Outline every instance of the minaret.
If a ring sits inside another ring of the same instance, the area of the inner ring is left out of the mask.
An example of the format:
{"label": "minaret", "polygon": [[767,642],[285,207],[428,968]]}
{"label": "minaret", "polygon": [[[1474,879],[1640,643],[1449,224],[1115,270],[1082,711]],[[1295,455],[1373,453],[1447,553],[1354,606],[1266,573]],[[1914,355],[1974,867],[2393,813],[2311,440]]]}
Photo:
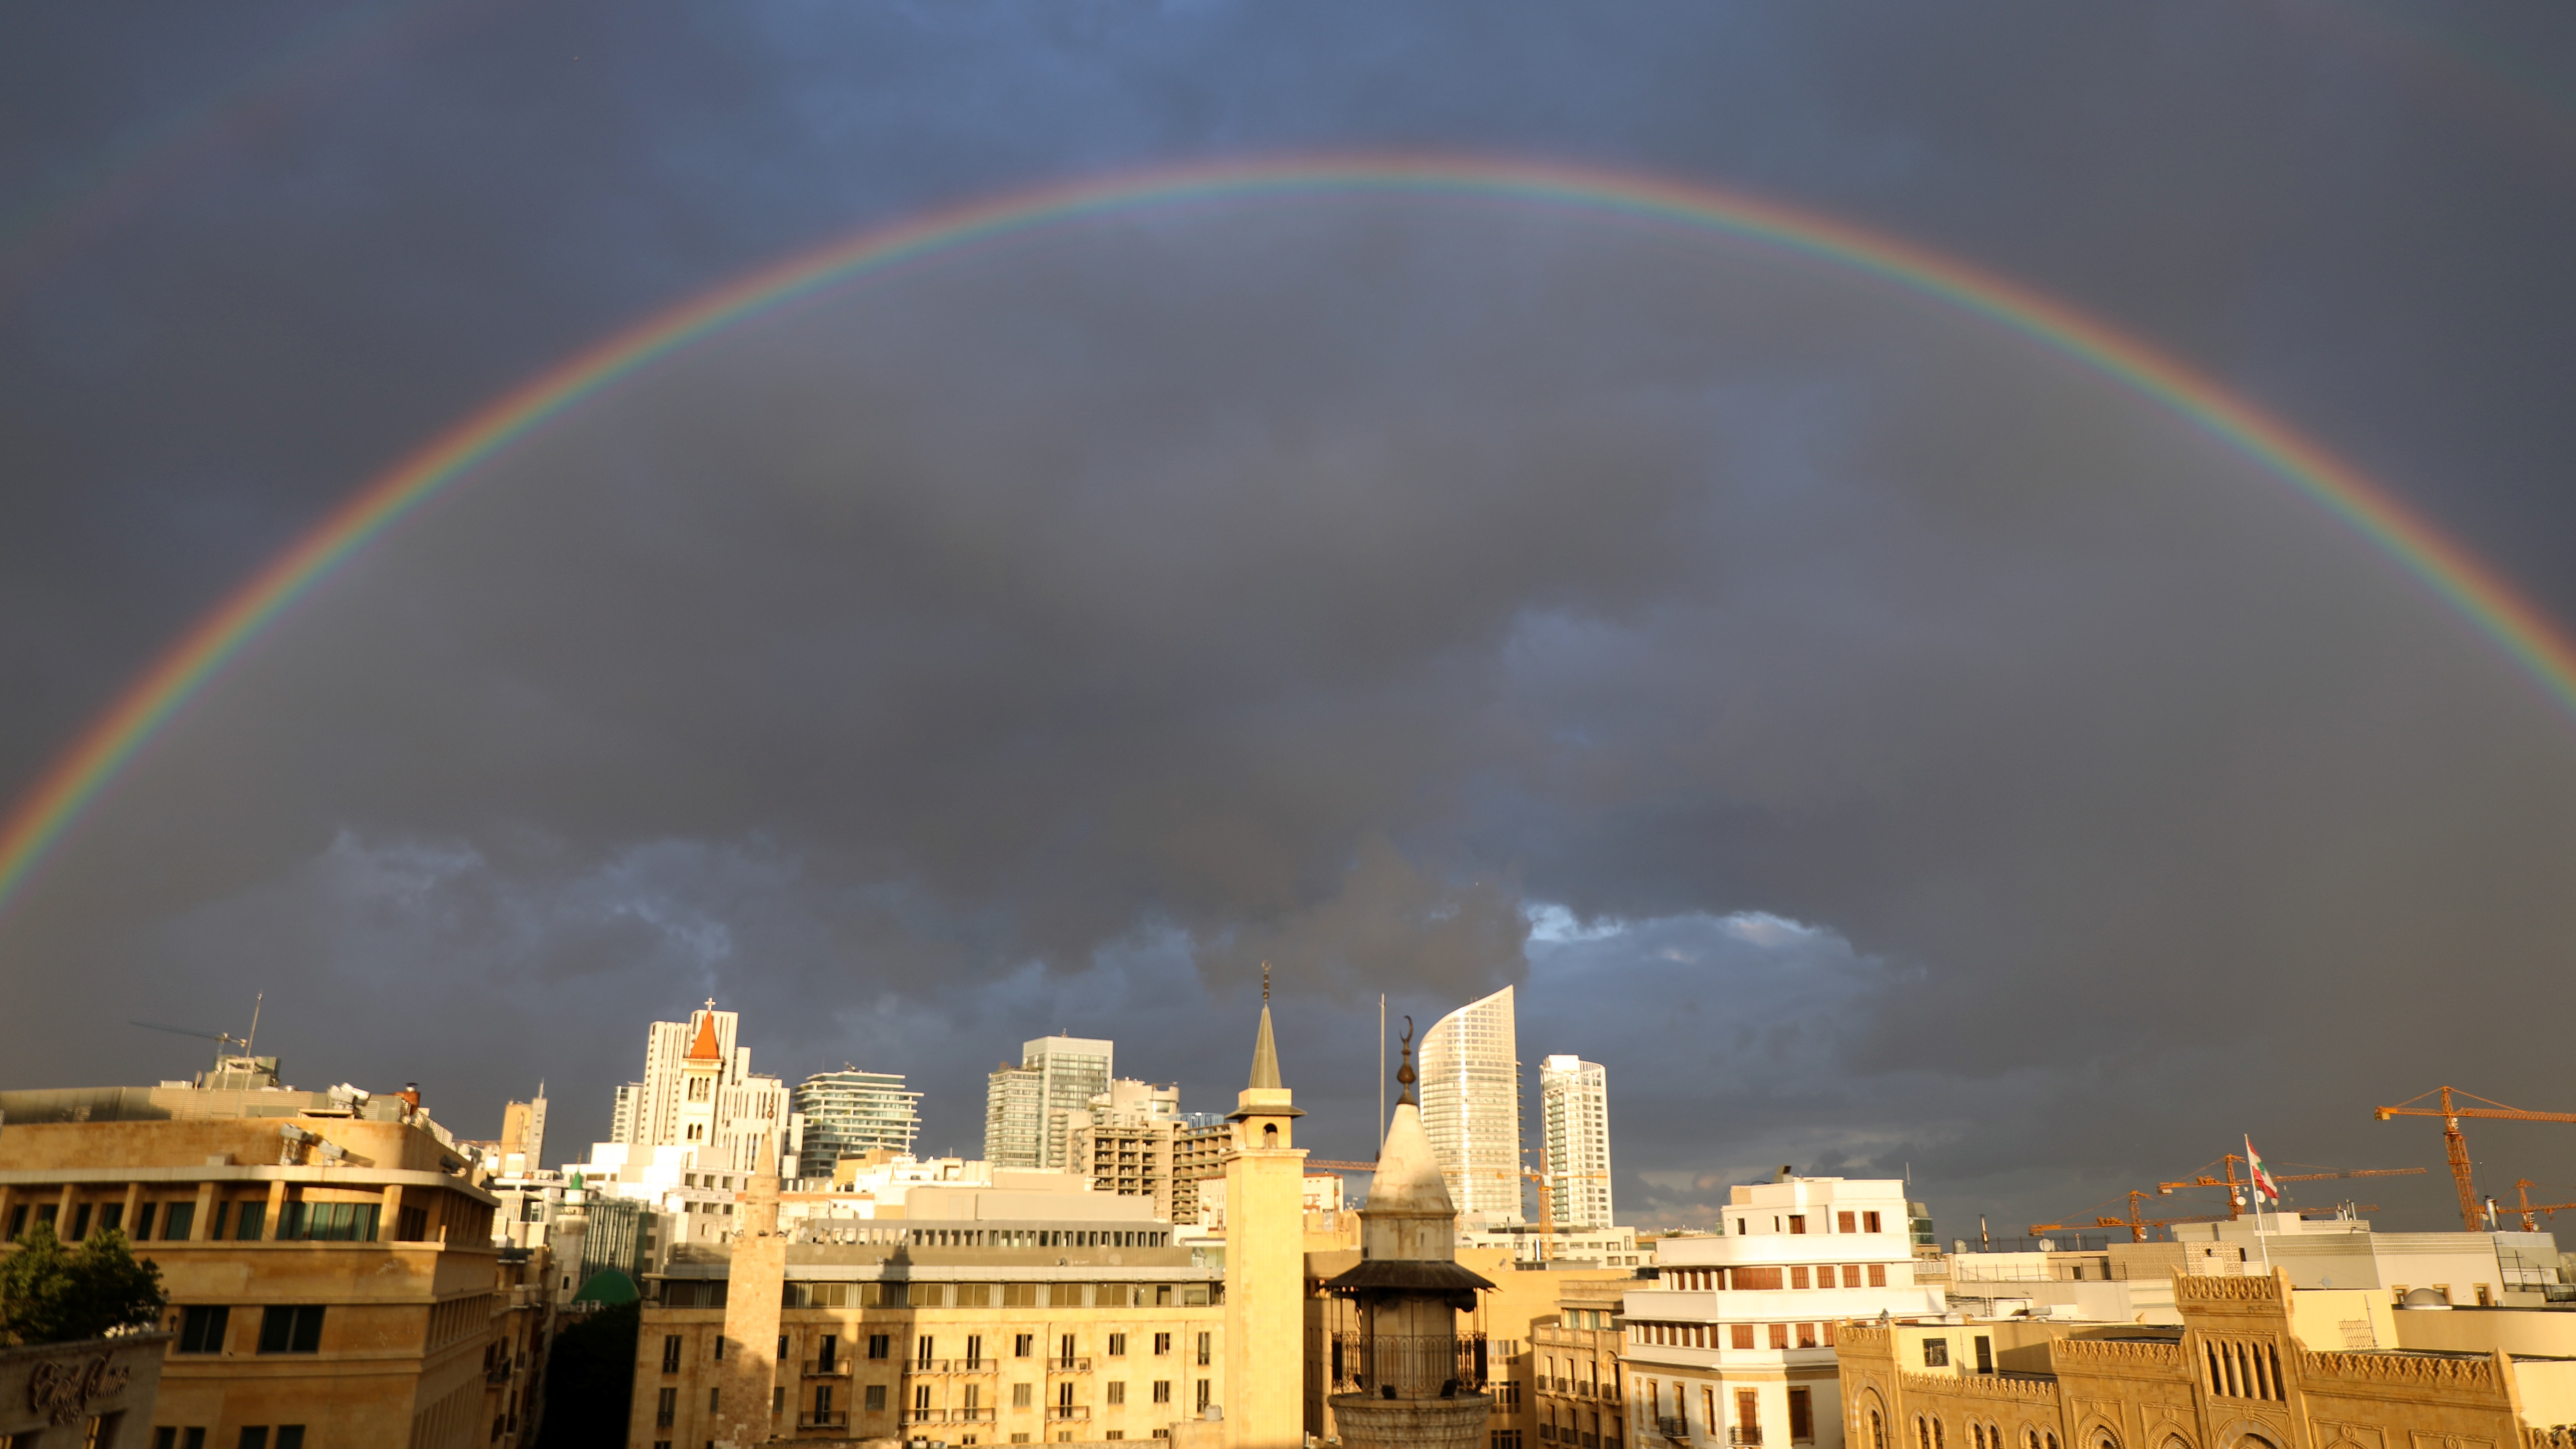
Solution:
{"label": "minaret", "polygon": [[1324,1285],[1328,1292],[1354,1299],[1359,1312],[1359,1338],[1343,1349],[1340,1377],[1358,1385],[1358,1392],[1333,1395],[1329,1401],[1344,1449],[1482,1449],[1490,1405],[1471,1361],[1461,1362],[1455,1316],[1476,1306],[1476,1293],[1495,1285],[1454,1262],[1455,1209],[1412,1092],[1411,1022],[1408,1018],[1403,1065],[1397,1076],[1404,1090],[1392,1115],[1362,1217],[1362,1262]]}
{"label": "minaret", "polygon": [[[776,1346],[781,1322],[786,1238],[779,1229],[779,1177],[774,1145],[764,1141],[757,1165],[737,1199],[736,1235],[732,1244],[715,1419],[715,1449],[744,1449],[769,1442],[773,1435],[772,1399],[777,1370]],[[797,1404],[788,1404],[788,1423],[791,1427]]]}
{"label": "minaret", "polygon": [[1302,1114],[1281,1082],[1270,1015],[1268,967],[1265,962],[1262,1009],[1249,1082],[1228,1119],[1235,1127],[1224,1162],[1227,1199],[1222,1442],[1230,1449],[1300,1449],[1304,1441],[1302,1364],[1304,1360],[1303,1150],[1292,1147],[1293,1120]]}

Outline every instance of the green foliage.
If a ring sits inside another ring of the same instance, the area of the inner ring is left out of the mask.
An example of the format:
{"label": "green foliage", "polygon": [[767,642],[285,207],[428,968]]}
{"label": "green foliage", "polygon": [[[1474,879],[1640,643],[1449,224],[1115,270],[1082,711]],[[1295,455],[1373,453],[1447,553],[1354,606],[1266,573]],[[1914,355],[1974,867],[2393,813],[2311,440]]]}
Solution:
{"label": "green foliage", "polygon": [[48,1222],[38,1221],[24,1233],[17,1251],[0,1262],[0,1335],[19,1343],[53,1343],[99,1338],[114,1329],[152,1326],[167,1302],[156,1263],[134,1258],[124,1233],[113,1228],[97,1232],[77,1248],[65,1248]]}
{"label": "green foliage", "polygon": [[628,1442],[628,1423],[635,1375],[641,1303],[627,1302],[592,1313],[556,1333],[548,1361],[544,1408],[536,1449],[623,1449]]}

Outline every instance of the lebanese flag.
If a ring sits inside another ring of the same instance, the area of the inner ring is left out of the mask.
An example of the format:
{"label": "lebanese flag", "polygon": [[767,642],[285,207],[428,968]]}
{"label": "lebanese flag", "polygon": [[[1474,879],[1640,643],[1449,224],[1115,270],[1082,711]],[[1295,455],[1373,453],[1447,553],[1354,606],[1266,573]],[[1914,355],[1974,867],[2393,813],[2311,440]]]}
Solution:
{"label": "lebanese flag", "polygon": [[2262,1160],[2253,1148],[2249,1136],[2245,1140],[2247,1162],[2252,1186],[2262,1195],[2277,1203],[2280,1197],[2278,1187]]}

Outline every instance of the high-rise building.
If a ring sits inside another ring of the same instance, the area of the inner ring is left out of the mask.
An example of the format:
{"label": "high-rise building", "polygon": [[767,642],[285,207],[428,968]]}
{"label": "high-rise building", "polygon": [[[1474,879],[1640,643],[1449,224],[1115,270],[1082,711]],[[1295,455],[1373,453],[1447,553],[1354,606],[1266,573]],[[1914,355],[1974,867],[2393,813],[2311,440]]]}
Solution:
{"label": "high-rise building", "polygon": [[764,1145],[782,1162],[796,1159],[801,1149],[789,1091],[782,1079],[751,1074],[749,1049],[735,1046],[738,1013],[715,1010],[712,998],[686,1022],[656,1022],[648,1027],[645,1079],[620,1089],[616,1125],[625,1131],[612,1139],[635,1147],[688,1146],[700,1168],[746,1173],[758,1166]]}
{"label": "high-rise building", "polygon": [[995,1167],[1035,1171],[1042,1158],[1041,1136],[1044,1120],[1041,1072],[1003,1062],[989,1074],[984,1158]]}
{"label": "high-rise building", "polygon": [[1420,1054],[1420,1114],[1455,1205],[1471,1224],[1521,1221],[1520,1069],[1517,1056],[1513,987],[1508,987],[1444,1016],[1425,1033]]}
{"label": "high-rise building", "polygon": [[[505,1106],[503,1126],[498,1144],[505,1171],[526,1172],[541,1168],[547,1105],[543,1082],[531,1101],[509,1101]],[[509,1165],[513,1158],[517,1159],[517,1166]]]}
{"label": "high-rise building", "polygon": [[795,1089],[793,1109],[804,1121],[803,1149],[797,1174],[807,1179],[830,1179],[837,1160],[876,1151],[910,1154],[919,1128],[919,1092],[907,1091],[903,1075],[862,1072],[846,1064],[842,1070],[811,1075]]}
{"label": "high-rise building", "polygon": [[1109,1091],[1114,1051],[1112,1041],[1058,1035],[1025,1042],[1020,1067],[1003,1064],[989,1076],[985,1157],[997,1167],[1065,1171],[1069,1166],[1069,1132],[1075,1115],[1088,1111],[1092,1097]]}
{"label": "high-rise building", "polygon": [[609,1142],[634,1145],[638,1139],[638,1115],[643,1092],[643,1084],[639,1082],[621,1084],[615,1089]]}
{"label": "high-rise building", "polygon": [[1069,1164],[1074,1171],[1090,1174],[1095,1191],[1153,1199],[1155,1218],[1173,1222],[1175,1138],[1187,1125],[1178,1108],[1177,1087],[1126,1079],[1112,1080],[1108,1091],[1094,1096],[1087,1111],[1074,1115],[1070,1127]]}
{"label": "high-rise building", "polygon": [[1611,1156],[1607,1123],[1606,1074],[1603,1067],[1567,1054],[1544,1057],[1540,1074],[1542,1137],[1545,1153],[1545,1179],[1542,1184],[1554,1225],[1563,1231],[1608,1228],[1612,1222]]}

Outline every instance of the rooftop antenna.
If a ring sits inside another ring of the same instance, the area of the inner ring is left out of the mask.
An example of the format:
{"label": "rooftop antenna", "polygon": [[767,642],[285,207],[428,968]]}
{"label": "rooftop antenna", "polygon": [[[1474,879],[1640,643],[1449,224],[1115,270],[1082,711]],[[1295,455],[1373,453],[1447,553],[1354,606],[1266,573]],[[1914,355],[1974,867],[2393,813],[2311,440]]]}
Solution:
{"label": "rooftop antenna", "polygon": [[1382,1160],[1387,1121],[1386,1096],[1386,1059],[1387,1037],[1386,996],[1382,992],[1379,1011],[1380,1025],[1378,1085],[1379,1089],[1378,1138],[1378,1155]]}
{"label": "rooftop antenna", "polygon": [[264,990],[255,995],[254,1019],[248,1036],[242,1040],[245,1056],[252,1055],[261,1009],[264,1004]]}

